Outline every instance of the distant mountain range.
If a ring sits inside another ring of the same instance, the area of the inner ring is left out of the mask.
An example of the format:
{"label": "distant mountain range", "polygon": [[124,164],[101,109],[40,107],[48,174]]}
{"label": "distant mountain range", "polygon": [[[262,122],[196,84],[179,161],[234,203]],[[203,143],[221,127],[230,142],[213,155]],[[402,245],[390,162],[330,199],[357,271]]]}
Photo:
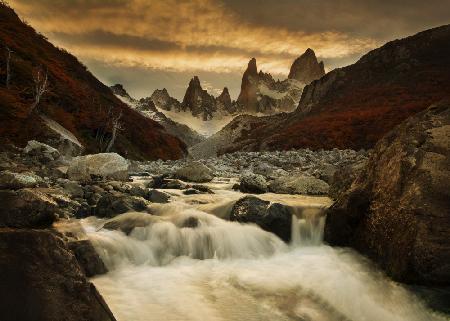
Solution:
{"label": "distant mountain range", "polygon": [[[336,148],[368,149],[373,147],[380,138],[403,120],[437,102],[450,99],[450,24],[419,33],[407,38],[390,42],[383,46],[368,53],[353,65],[333,70],[304,88],[297,108],[294,112],[262,117],[243,115],[236,118],[216,134],[191,149],[191,153],[198,157],[237,151],[284,150],[295,148],[329,149]],[[253,70],[253,62],[249,68]]]}

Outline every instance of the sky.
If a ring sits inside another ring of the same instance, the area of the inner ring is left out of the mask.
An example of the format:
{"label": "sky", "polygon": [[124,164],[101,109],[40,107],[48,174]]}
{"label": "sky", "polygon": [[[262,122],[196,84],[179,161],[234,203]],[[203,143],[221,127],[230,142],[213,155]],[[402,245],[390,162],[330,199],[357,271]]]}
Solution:
{"label": "sky", "polygon": [[199,76],[204,89],[217,96],[226,85],[229,89],[233,100],[238,96],[243,72],[252,56],[257,59],[258,69],[269,72],[277,79],[286,79],[291,63],[308,48],[312,48],[320,60],[324,60],[326,71],[353,63],[364,54],[388,41],[407,36],[426,29],[450,23],[450,0],[445,0],[209,0],[8,0],[9,4],[16,10],[18,14],[57,46],[64,48],[76,56],[106,85],[123,84],[130,94],[137,98],[149,96],[156,89],[166,88],[172,96],[182,99],[189,81],[194,75]]}

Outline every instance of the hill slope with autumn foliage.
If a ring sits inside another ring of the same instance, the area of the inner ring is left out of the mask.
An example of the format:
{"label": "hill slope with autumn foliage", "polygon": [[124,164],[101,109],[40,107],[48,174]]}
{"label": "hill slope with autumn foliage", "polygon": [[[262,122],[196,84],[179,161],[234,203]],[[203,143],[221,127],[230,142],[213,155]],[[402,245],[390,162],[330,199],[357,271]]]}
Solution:
{"label": "hill slope with autumn foliage", "polygon": [[[0,3],[0,88],[0,130],[1,146],[10,143],[23,147],[30,138],[46,142],[48,132],[41,118],[41,114],[57,122],[72,133],[84,145],[86,152],[93,153],[103,151],[105,143],[112,135],[112,119],[120,118],[120,128],[112,150],[130,158],[139,159],[175,159],[183,157],[186,153],[186,146],[178,139],[165,132],[162,126],[128,107],[113,95],[110,89],[93,76],[74,56],[54,46],[27,24],[23,23],[12,9]],[[36,108],[32,108],[34,101],[33,87],[37,73],[48,75],[48,87]],[[10,80],[7,87],[7,58],[10,49]]]}
{"label": "hill slope with autumn foliage", "polygon": [[[404,39],[392,41],[383,46],[368,53],[353,65],[333,70],[318,80],[305,87],[297,110],[293,113],[264,117],[242,116],[236,119],[215,135],[213,144],[219,154],[242,150],[284,150],[295,148],[329,149],[334,148],[372,148],[382,136],[405,119],[435,103],[450,98],[450,24],[425,31]],[[204,147],[210,143],[206,141],[201,143]],[[222,135],[228,139],[221,140]]]}

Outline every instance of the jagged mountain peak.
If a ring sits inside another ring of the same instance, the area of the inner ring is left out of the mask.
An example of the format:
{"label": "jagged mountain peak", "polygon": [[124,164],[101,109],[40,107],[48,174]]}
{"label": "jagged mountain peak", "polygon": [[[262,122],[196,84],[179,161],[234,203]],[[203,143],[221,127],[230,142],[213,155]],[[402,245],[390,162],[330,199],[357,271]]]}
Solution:
{"label": "jagged mountain peak", "polygon": [[122,84],[116,84],[110,87],[110,88],[114,94],[121,97],[126,98],[130,100],[134,100],[133,99],[128,93]]}
{"label": "jagged mountain peak", "polygon": [[202,88],[198,76],[194,76],[190,81],[182,103],[181,108],[185,111],[189,110],[192,114],[192,115],[196,117],[200,116],[204,120],[209,120],[213,118],[213,114],[216,110],[216,103],[215,98]]}
{"label": "jagged mountain peak", "polygon": [[295,79],[304,83],[308,84],[313,81],[320,78],[325,75],[324,64],[323,62],[318,62],[315,52],[309,47],[303,54],[294,61],[290,69],[288,77],[290,79]]}
{"label": "jagged mountain peak", "polygon": [[171,97],[166,88],[162,88],[164,89],[157,89],[151,94],[150,98],[156,106],[160,108],[165,110],[170,111],[173,109],[180,111],[181,107],[181,103],[176,99],[172,97]]}
{"label": "jagged mountain peak", "polygon": [[257,67],[256,58],[251,58],[251,59],[248,64],[248,66],[246,72],[251,75],[257,75],[258,71],[257,72]]}

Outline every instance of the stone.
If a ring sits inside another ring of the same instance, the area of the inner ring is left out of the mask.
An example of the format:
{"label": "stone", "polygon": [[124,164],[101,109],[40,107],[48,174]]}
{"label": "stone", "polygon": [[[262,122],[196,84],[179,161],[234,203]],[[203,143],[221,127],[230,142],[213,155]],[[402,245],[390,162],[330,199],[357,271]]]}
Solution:
{"label": "stone", "polygon": [[147,196],[146,199],[154,203],[168,203],[170,199],[170,195],[164,192],[153,189],[149,191]]}
{"label": "stone", "polygon": [[84,191],[81,185],[80,186],[77,182],[69,181],[68,181],[63,184],[63,186],[64,190],[70,195],[73,197],[78,198],[82,198],[84,195]]}
{"label": "stone", "polygon": [[348,190],[353,182],[361,172],[365,165],[365,161],[357,162],[357,163],[344,166],[335,171],[332,179],[330,184],[329,195],[332,198],[336,199],[344,192]]}
{"label": "stone", "polygon": [[96,275],[104,274],[108,272],[103,262],[90,241],[88,240],[76,240],[68,243],[68,247],[74,254],[80,266],[87,277],[92,277]]}
{"label": "stone", "polygon": [[192,188],[202,193],[213,194],[215,193],[208,187],[203,185],[195,184],[191,186],[193,187]]}
{"label": "stone", "polygon": [[248,174],[246,175],[245,175],[241,178],[240,183],[239,189],[241,192],[248,193],[263,193],[267,192],[267,184],[266,180],[263,175],[255,174]]}
{"label": "stone", "polygon": [[147,205],[144,199],[127,195],[119,195],[108,193],[101,197],[98,202],[95,209],[95,215],[98,217],[111,217],[131,211],[143,211],[147,209]]}
{"label": "stone", "polygon": [[300,175],[292,176],[281,177],[271,182],[268,187],[271,192],[281,194],[291,194],[314,195],[326,195],[329,190],[329,185],[325,182],[319,179],[313,177]]}
{"label": "stone", "polygon": [[145,189],[140,186],[134,185],[132,185],[129,191],[129,194],[133,196],[140,197],[141,197],[145,198],[148,193],[148,190]]}
{"label": "stone", "polygon": [[201,194],[203,193],[195,189],[191,188],[189,189],[187,189],[183,191],[183,194],[186,195],[192,195]]}
{"label": "stone", "polygon": [[395,280],[409,283],[429,285],[450,285],[450,114],[450,103],[440,103],[408,119],[383,137],[376,145],[366,165],[348,190],[344,192],[327,212],[324,236],[326,242],[332,245],[352,247],[371,258]]}
{"label": "stone", "polygon": [[108,179],[120,181],[128,181],[128,161],[121,156],[115,153],[101,153],[99,154],[94,154],[76,157],[71,162],[68,169],[67,174],[70,180],[81,181],[91,181],[93,178]]}
{"label": "stone", "polygon": [[0,173],[0,189],[14,189],[29,188],[38,186],[43,181],[42,178],[32,173],[16,173],[6,170],[1,172]]}
{"label": "stone", "polygon": [[48,145],[34,140],[30,140],[27,144],[23,151],[30,156],[36,157],[38,160],[44,162],[49,161],[53,161],[59,158],[60,154],[58,150]]}
{"label": "stone", "polygon": [[291,238],[292,212],[288,207],[278,203],[269,204],[270,202],[262,200],[254,196],[245,196],[237,201],[234,205],[231,211],[230,218],[231,221],[236,221],[242,223],[253,223],[265,230],[273,233],[279,237],[285,242],[289,242]]}
{"label": "stone", "polygon": [[192,182],[202,183],[211,181],[214,177],[212,171],[206,166],[199,162],[191,162],[176,171],[175,176],[180,179]]}
{"label": "stone", "polygon": [[59,207],[57,203],[46,194],[36,189],[23,189],[15,191],[5,190],[0,190],[0,227],[29,228],[39,228],[51,226],[56,219],[57,218],[56,213]]}
{"label": "stone", "polygon": [[94,321],[114,321],[115,319],[105,302],[92,283],[88,281],[72,253],[60,237],[48,230],[14,229],[0,228],[0,276],[1,274],[0,301],[3,308],[1,317],[2,321],[30,320],[43,321],[52,321],[56,320],[75,321],[87,320]]}

